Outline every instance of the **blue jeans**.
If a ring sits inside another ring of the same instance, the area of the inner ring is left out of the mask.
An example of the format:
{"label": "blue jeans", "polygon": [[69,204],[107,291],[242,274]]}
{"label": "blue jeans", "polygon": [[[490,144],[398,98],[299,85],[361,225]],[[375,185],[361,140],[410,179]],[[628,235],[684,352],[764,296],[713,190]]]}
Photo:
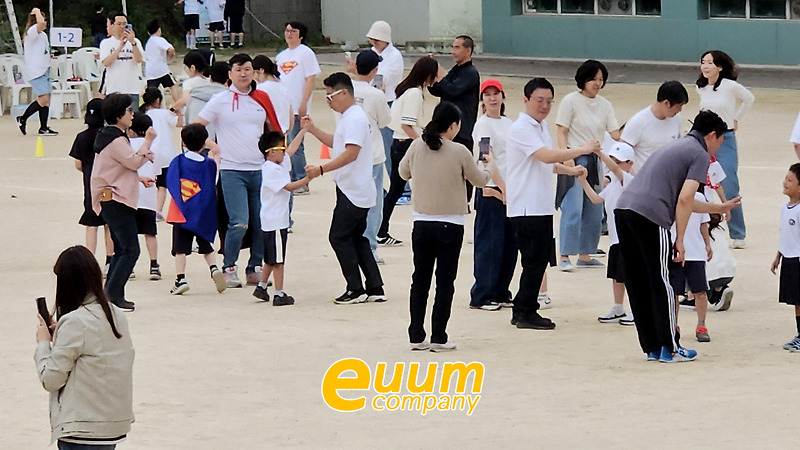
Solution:
{"label": "blue jeans", "polygon": [[[292,182],[303,178],[306,176],[305,166],[307,163],[304,151],[304,143],[301,143],[296,152],[291,157],[292,168],[290,173]],[[289,132],[287,138],[287,142],[291,142],[298,134],[301,128],[299,115],[294,115],[294,123],[292,128]]]}
{"label": "blue jeans", "polygon": [[[738,154],[737,143],[735,133],[729,131],[724,136],[724,140],[720,148],[715,155],[722,168],[725,173],[725,179],[722,180],[721,184],[727,200],[739,196],[738,161]],[[731,239],[745,239],[746,233],[746,229],[742,206],[730,210],[731,218],[728,223],[729,235]]]}
{"label": "blue jeans", "polygon": [[373,168],[372,176],[375,184],[376,194],[376,205],[369,209],[367,217],[367,226],[364,235],[369,240],[371,249],[374,253],[377,248],[377,234],[381,224],[382,219],[383,201],[383,172],[384,164],[375,164]]}
{"label": "blue jeans", "polygon": [[59,440],[57,443],[58,450],[116,450],[116,444],[104,444],[100,445],[82,444],[72,443],[66,442]]}
{"label": "blue jeans", "polygon": [[248,269],[262,265],[264,247],[260,221],[260,209],[261,171],[220,170],[220,179],[229,220],[224,246],[223,268],[231,267],[236,265],[244,236],[249,226],[252,231],[252,242],[250,248],[250,258],[247,265]]}
{"label": "blue jeans", "polygon": [[[600,236],[603,208],[602,204],[594,205],[585,194],[581,184],[576,180],[573,186],[567,191],[561,205],[561,213],[559,233],[559,247],[560,255],[590,254],[597,250]],[[589,158],[585,155],[576,158],[576,164],[586,166]]]}
{"label": "blue jeans", "polygon": [[[388,127],[381,128],[380,130],[384,146],[384,149],[386,158],[384,163],[388,174],[391,176],[391,147],[393,139],[393,135],[394,131]],[[394,101],[392,101],[387,103],[390,109]]]}
{"label": "blue jeans", "polygon": [[105,284],[105,290],[111,302],[117,304],[125,299],[125,286],[140,254],[140,248],[137,233],[136,210],[114,200],[101,203],[101,216],[109,228],[114,246],[114,254],[111,261]]}
{"label": "blue jeans", "polygon": [[482,197],[483,189],[477,189],[475,200],[476,213],[474,227],[474,268],[473,272],[475,280],[470,292],[470,306],[479,306],[493,302],[509,302],[511,298],[509,288],[517,262],[518,243],[515,230],[510,220],[506,216],[506,206],[499,199],[492,197]]}

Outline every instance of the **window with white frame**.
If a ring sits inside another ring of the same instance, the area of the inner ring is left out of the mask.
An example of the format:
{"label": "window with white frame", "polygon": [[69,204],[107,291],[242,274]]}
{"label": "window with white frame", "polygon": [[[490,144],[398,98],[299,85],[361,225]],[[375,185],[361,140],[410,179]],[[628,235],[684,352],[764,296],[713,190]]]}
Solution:
{"label": "window with white frame", "polygon": [[659,16],[661,12],[661,0],[523,0],[523,14],[564,14],[606,15],[629,16]]}
{"label": "window with white frame", "polygon": [[735,18],[758,19],[796,20],[800,19],[800,0],[709,0],[709,16],[713,18]]}

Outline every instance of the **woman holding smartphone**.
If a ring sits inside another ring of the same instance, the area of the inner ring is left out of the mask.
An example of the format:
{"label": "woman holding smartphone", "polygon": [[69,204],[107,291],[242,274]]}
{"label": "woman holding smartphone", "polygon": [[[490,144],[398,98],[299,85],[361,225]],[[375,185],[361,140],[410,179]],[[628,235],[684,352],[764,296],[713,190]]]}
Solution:
{"label": "woman holding smartphone", "polygon": [[[701,58],[701,72],[696,82],[696,90],[700,97],[700,109],[713,111],[723,119],[729,128],[724,137],[723,143],[715,156],[726,176],[720,184],[726,198],[730,199],[739,196],[738,163],[738,147],[735,133],[738,127],[738,122],[752,107],[755,97],[749,90],[737,82],[738,69],[731,57],[719,50],[711,50],[704,53]],[[742,207],[731,209],[728,227],[733,248],[740,249],[745,247],[746,230]]]}
{"label": "woman holding smartphone", "polygon": [[389,235],[389,222],[397,200],[401,197],[406,183],[397,172],[397,167],[405,155],[412,142],[419,137],[422,131],[423,109],[424,100],[423,91],[425,87],[430,86],[437,80],[439,67],[435,59],[428,57],[422,57],[415,63],[410,72],[398,85],[395,91],[397,98],[391,106],[391,121],[389,126],[394,132],[391,153],[392,169],[390,175],[390,187],[384,198],[383,216],[381,225],[377,235],[378,244],[386,246],[400,246],[403,242]]}
{"label": "woman holding smartphone", "polygon": [[[465,216],[468,210],[465,179],[477,187],[483,187],[490,180],[494,166],[491,153],[485,155],[486,165],[476,162],[467,148],[453,141],[460,129],[461,117],[460,111],[454,104],[443,101],[434,110],[432,119],[422,133],[422,138],[413,141],[398,167],[399,176],[405,180],[414,179],[414,194],[412,198],[413,214],[412,246],[414,269],[410,294],[410,324],[408,330],[412,350],[450,351],[456,349],[456,345],[448,340],[446,328],[450,316],[452,301],[455,290],[454,283],[457,273],[459,255],[463,240]],[[426,339],[424,324],[427,301],[434,270],[436,265],[436,287],[431,324],[432,330],[430,344]]]}
{"label": "woman holding smartphone", "polygon": [[36,334],[37,345],[35,359],[40,382],[50,394],[50,416],[52,441],[57,441],[59,450],[95,449],[100,450],[114,449],[119,442],[125,439],[134,419],[132,403],[132,375],[134,352],[125,315],[121,310],[109,302],[103,290],[101,270],[93,254],[84,246],[73,246],[62,252],[55,264],[56,286],[55,314],[57,321],[53,334],[42,316],[38,316],[39,324]]}

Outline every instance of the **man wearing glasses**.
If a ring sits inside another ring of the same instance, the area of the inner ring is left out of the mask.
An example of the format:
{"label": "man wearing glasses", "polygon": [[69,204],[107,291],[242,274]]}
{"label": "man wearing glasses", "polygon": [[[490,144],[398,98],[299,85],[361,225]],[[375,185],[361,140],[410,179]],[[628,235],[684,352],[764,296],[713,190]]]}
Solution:
{"label": "man wearing glasses", "polygon": [[[306,174],[311,179],[330,172],[336,186],[336,202],[329,234],[329,241],[335,253],[347,284],[346,292],[333,301],[337,304],[352,304],[366,302],[386,302],[381,275],[367,239],[364,234],[366,228],[368,211],[376,202],[375,186],[372,179],[373,157],[369,119],[361,107],[356,104],[352,81],[346,73],[338,72],[325,79],[326,97],[331,109],[342,115],[333,135],[318,129],[307,115],[303,120],[303,127],[331,149],[332,160],[320,166],[305,166]],[[365,281],[362,285],[361,272],[364,272]]]}

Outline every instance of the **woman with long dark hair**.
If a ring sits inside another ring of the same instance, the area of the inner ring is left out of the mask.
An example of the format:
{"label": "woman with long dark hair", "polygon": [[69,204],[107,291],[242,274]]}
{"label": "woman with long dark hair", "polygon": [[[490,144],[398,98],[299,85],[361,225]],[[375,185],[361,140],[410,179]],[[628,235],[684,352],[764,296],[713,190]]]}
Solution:
{"label": "woman with long dark hair", "polygon": [[[738,127],[738,122],[752,107],[755,97],[749,90],[737,82],[738,69],[731,57],[720,50],[708,50],[701,57],[701,72],[696,82],[696,90],[700,97],[700,109],[712,111],[721,117],[728,127],[723,143],[715,156],[725,173],[725,177],[720,184],[726,198],[731,199],[739,196],[738,162],[738,147],[735,133]],[[730,211],[730,219],[728,223],[729,234],[733,248],[745,248],[746,230],[742,207]]]}
{"label": "woman with long dark hair", "polygon": [[391,106],[391,121],[389,126],[394,132],[391,153],[392,168],[390,172],[390,187],[384,198],[383,215],[381,226],[377,234],[377,243],[386,246],[400,246],[403,242],[389,235],[389,223],[392,213],[397,201],[402,195],[406,182],[399,176],[397,168],[412,142],[422,134],[423,106],[424,102],[423,89],[437,81],[439,66],[435,59],[428,57],[422,57],[415,63],[410,72],[398,85],[395,91],[397,98]]}
{"label": "woman with long dark hair", "polygon": [[[494,167],[491,154],[486,156],[486,165],[476,163],[467,147],[452,141],[460,129],[461,113],[453,103],[442,102],[434,110],[432,119],[422,133],[422,138],[413,141],[398,167],[399,176],[405,180],[413,179],[414,193],[412,198],[413,216],[412,246],[414,269],[410,294],[410,324],[408,330],[412,350],[448,351],[456,349],[456,345],[448,341],[446,330],[455,289],[454,283],[457,273],[459,255],[463,240],[465,216],[468,211],[465,179],[477,187],[484,187],[491,177]],[[434,271],[436,265],[436,289],[431,323],[432,329],[430,344],[425,339],[424,321],[428,295]]]}
{"label": "woman with long dark hair", "polygon": [[56,280],[55,318],[57,322],[53,334],[41,315],[36,335],[37,343],[35,358],[40,382],[50,394],[50,415],[52,440],[57,441],[59,450],[94,448],[99,449],[112,449],[125,438],[134,419],[132,405],[132,375],[134,352],[124,313],[108,301],[103,289],[101,270],[94,256],[85,246],[73,246],[61,253],[54,266]]}

